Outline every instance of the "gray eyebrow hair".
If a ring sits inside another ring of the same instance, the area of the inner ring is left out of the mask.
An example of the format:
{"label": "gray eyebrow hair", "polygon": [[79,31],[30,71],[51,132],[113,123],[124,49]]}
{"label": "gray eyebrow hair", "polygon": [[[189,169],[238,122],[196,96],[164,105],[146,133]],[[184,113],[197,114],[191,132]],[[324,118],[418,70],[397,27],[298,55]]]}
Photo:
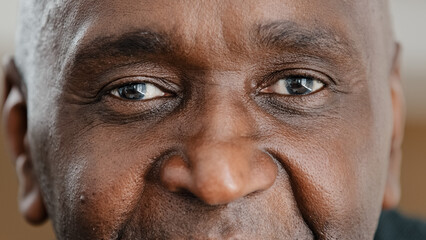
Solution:
{"label": "gray eyebrow hair", "polygon": [[350,54],[356,52],[353,45],[346,39],[339,35],[334,31],[322,26],[313,26],[310,28],[305,27],[292,21],[277,21],[269,23],[257,25],[254,31],[254,38],[256,43],[261,46],[271,48],[289,48],[299,50],[303,52],[308,50],[310,51],[319,52],[323,51]]}

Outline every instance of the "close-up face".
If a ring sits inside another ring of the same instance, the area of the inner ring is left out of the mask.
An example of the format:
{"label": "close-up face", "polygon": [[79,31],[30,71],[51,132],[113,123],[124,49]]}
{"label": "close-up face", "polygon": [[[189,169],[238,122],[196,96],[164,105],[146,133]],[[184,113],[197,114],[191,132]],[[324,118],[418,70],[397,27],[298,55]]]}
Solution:
{"label": "close-up face", "polygon": [[128,0],[81,1],[24,1],[23,8],[30,16],[26,27],[31,39],[17,53],[16,64],[25,87],[24,94],[27,115],[25,143],[33,179],[39,190],[40,200],[27,203],[35,222],[50,217],[58,239],[372,239],[383,206],[392,205],[397,192],[392,175],[398,164],[394,142],[399,140],[395,84],[397,72],[395,65],[396,48],[389,25],[385,1],[294,0],[242,1],[210,0],[206,1]]}

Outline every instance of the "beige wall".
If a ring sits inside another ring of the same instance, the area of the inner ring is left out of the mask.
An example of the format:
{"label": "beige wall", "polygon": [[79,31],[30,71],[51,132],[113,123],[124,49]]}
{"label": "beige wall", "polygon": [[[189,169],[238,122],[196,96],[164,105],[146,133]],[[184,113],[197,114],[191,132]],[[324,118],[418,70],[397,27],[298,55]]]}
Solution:
{"label": "beige wall", "polygon": [[[421,31],[417,28],[411,27],[410,23],[426,23],[426,17],[423,13],[426,8],[426,0],[410,0],[404,1],[392,0],[392,8],[395,19],[396,34],[404,46],[404,63],[403,70],[405,81],[408,109],[408,117],[404,147],[404,160],[402,166],[402,196],[400,209],[409,214],[426,218],[426,82],[425,78],[426,74],[426,30]],[[49,223],[41,227],[32,227],[26,224],[19,215],[16,201],[17,191],[17,183],[13,166],[5,154],[3,138],[0,138],[0,239],[54,239]],[[15,25],[17,0],[1,0],[0,5],[0,55],[13,52],[13,34]]]}
{"label": "beige wall", "polygon": [[414,216],[418,216],[424,218],[426,221],[426,123],[408,123],[406,127],[405,141],[403,145],[403,160],[401,176],[402,194],[400,205],[400,209],[404,212]]}

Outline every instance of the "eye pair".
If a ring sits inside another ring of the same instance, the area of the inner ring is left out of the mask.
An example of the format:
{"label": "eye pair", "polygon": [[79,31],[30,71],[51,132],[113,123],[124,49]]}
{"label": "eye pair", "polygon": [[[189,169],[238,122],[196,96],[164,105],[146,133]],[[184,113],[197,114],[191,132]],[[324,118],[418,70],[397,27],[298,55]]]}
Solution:
{"label": "eye pair", "polygon": [[[307,95],[318,91],[322,89],[325,85],[324,83],[316,79],[308,77],[294,76],[290,77],[284,78],[279,80],[272,85],[271,85],[263,89],[259,92],[269,94],[275,94],[287,96]],[[131,83],[114,89],[109,93],[124,100],[132,100],[137,101],[148,100],[161,97],[168,95],[158,87],[151,83],[145,82],[141,82],[139,83]]]}

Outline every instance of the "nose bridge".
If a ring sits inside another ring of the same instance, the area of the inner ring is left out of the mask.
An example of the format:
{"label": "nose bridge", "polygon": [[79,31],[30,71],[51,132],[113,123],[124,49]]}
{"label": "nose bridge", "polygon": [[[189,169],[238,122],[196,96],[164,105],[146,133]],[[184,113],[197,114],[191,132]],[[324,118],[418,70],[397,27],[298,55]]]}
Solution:
{"label": "nose bridge", "polygon": [[244,76],[235,71],[222,71],[211,73],[207,82],[209,83],[205,91],[205,99],[203,109],[198,119],[202,124],[202,130],[198,133],[199,137],[203,137],[208,138],[212,141],[234,141],[239,138],[250,135],[250,133],[255,131],[252,117],[250,115],[246,107],[247,100],[244,95],[245,89],[240,78],[244,78]]}
{"label": "nose bridge", "polygon": [[203,127],[200,133],[198,134],[200,138],[207,138],[208,141],[220,142],[227,141],[236,141],[237,139],[247,137],[251,131],[250,126],[250,116],[243,110],[242,106],[238,106],[238,103],[229,101],[225,103],[223,102],[217,104],[213,106],[206,109],[202,117]]}

